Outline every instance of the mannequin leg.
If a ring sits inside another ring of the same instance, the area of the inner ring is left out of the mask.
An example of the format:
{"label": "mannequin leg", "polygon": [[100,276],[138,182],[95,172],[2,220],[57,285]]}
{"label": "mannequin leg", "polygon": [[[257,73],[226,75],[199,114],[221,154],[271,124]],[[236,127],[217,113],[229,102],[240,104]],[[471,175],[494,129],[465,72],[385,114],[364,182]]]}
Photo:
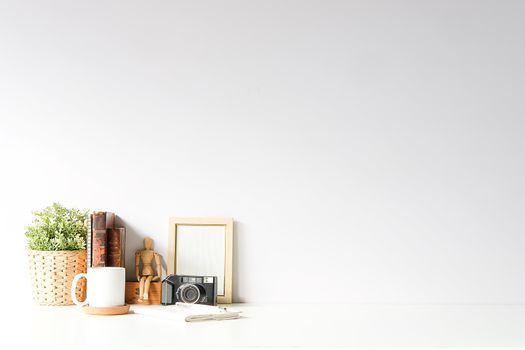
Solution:
{"label": "mannequin leg", "polygon": [[145,281],[144,293],[143,298],[144,300],[148,300],[149,293],[150,283],[153,277],[154,276],[148,276]]}
{"label": "mannequin leg", "polygon": [[146,277],[144,276],[140,278],[139,293],[139,298],[138,300],[139,302],[143,300],[144,294],[144,286],[146,279]]}

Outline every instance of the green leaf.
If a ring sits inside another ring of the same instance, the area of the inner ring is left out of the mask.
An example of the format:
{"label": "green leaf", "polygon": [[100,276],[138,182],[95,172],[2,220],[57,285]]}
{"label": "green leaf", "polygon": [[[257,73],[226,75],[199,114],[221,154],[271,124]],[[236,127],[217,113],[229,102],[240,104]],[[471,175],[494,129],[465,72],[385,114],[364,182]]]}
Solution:
{"label": "green leaf", "polygon": [[88,211],[82,211],[72,208],[66,208],[57,203],[52,204],[41,211],[33,213],[35,217],[31,225],[27,226],[25,234],[28,240],[27,245],[28,249],[37,250],[53,251],[60,250],[75,250],[84,249],[86,244],[86,221]]}

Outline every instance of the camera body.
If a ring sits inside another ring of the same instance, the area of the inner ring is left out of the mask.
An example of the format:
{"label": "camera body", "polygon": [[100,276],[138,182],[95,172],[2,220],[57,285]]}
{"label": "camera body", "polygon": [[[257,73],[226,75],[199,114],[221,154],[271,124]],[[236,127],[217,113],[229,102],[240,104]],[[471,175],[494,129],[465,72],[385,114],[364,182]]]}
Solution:
{"label": "camera body", "polygon": [[200,276],[178,275],[168,275],[162,282],[162,292],[161,303],[164,305],[172,305],[179,302],[194,304],[213,305],[213,306],[217,305],[217,276]]}

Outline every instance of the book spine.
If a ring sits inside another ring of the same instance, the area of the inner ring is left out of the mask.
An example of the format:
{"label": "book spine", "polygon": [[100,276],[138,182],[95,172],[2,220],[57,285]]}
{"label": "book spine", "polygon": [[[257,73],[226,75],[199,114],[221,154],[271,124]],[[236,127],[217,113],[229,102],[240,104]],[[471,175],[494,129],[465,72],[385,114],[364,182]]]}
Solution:
{"label": "book spine", "polygon": [[106,212],[93,212],[93,219],[92,228],[93,232],[92,247],[92,267],[102,267],[106,266],[107,252],[107,240],[106,217]]}
{"label": "book spine", "polygon": [[107,266],[118,267],[124,267],[124,263],[125,239],[125,228],[109,228],[107,231],[107,241],[108,247]]}
{"label": "book spine", "polygon": [[86,255],[86,259],[87,267],[91,267],[92,257],[92,214],[88,214],[87,217],[87,226],[86,224],[87,229],[86,248],[87,253]]}

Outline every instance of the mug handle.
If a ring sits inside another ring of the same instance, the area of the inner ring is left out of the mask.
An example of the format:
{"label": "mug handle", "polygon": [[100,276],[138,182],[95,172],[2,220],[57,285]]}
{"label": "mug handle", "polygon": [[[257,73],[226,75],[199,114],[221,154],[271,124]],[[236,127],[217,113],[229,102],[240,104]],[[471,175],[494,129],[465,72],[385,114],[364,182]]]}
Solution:
{"label": "mug handle", "polygon": [[84,277],[87,281],[87,277],[88,277],[86,273],[80,273],[75,276],[72,282],[71,289],[71,294],[72,300],[76,305],[80,306],[84,306],[88,304],[87,294],[84,301],[80,302],[78,300],[76,297],[76,290],[77,284],[80,278]]}

